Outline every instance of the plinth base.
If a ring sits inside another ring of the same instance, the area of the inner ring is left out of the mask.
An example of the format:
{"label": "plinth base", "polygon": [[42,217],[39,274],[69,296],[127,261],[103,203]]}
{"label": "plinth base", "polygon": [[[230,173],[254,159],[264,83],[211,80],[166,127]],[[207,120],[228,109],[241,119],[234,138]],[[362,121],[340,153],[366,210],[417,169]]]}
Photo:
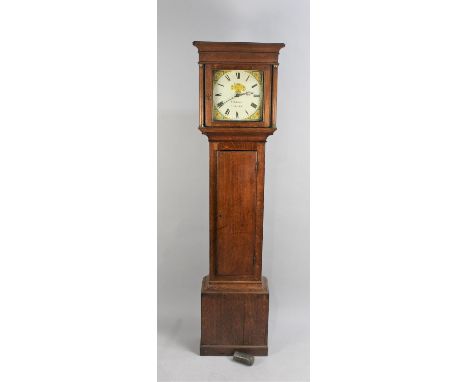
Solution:
{"label": "plinth base", "polygon": [[200,355],[231,355],[236,351],[241,351],[252,355],[261,356],[268,355],[267,337],[268,333],[268,320],[269,294],[267,280],[264,276],[262,281],[257,283],[239,282],[209,282],[207,275],[203,280],[201,295],[201,334]]}
{"label": "plinth base", "polygon": [[223,355],[225,356],[229,356],[233,355],[235,351],[240,351],[246,353],[250,355],[259,356],[268,356],[268,346],[257,346],[239,345],[235,346],[221,345],[200,345],[200,356],[219,356]]}

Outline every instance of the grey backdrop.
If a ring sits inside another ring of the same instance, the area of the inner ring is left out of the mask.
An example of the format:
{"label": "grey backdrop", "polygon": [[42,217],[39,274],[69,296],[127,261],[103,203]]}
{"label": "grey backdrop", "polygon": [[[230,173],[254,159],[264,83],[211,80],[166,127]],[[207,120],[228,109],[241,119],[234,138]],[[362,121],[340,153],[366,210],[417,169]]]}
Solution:
{"label": "grey backdrop", "polygon": [[[248,380],[289,381],[307,380],[309,373],[309,6],[307,0],[272,1],[158,0],[158,374],[161,381],[186,380],[214,381],[227,380]],[[198,131],[198,55],[193,40],[227,41],[284,42],[287,46],[280,51],[277,132],[269,138],[266,148],[266,171],[263,258],[263,274],[268,277],[270,286],[269,357],[258,357],[253,367],[247,368],[233,362],[227,357],[198,357],[200,330],[200,291],[202,277],[208,273],[208,139]]]}

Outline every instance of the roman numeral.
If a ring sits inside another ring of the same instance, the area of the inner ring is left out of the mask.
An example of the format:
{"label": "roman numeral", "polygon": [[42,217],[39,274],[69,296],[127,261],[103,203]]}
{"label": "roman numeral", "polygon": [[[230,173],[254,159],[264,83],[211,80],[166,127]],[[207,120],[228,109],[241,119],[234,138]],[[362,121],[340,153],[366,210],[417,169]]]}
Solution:
{"label": "roman numeral", "polygon": [[252,102],[250,106],[256,109],[257,107],[258,106],[254,103],[253,104]]}
{"label": "roman numeral", "polygon": [[221,96],[222,94],[221,93],[217,93],[217,94],[214,95],[216,96]]}
{"label": "roman numeral", "polygon": [[219,86],[223,86],[224,88],[224,85],[220,84],[219,82],[217,85]]}
{"label": "roman numeral", "polygon": [[236,72],[236,78],[239,79],[240,79],[240,73],[238,72]]}
{"label": "roman numeral", "polygon": [[238,112],[236,110],[236,118],[238,118]]}
{"label": "roman numeral", "polygon": [[225,77],[226,77],[229,82],[230,80],[230,78],[226,73]]}
{"label": "roman numeral", "polygon": [[230,108],[226,109],[225,114],[225,115],[229,115],[230,110],[228,109]]}
{"label": "roman numeral", "polygon": [[249,114],[245,109],[245,113],[247,114],[248,117]]}
{"label": "roman numeral", "polygon": [[250,88],[253,88],[257,86],[259,84],[255,84]]}
{"label": "roman numeral", "polygon": [[249,74],[247,78],[246,79],[246,83],[250,77],[250,75]]}
{"label": "roman numeral", "polygon": [[218,103],[217,106],[219,108],[224,105],[224,101],[223,103],[222,101]]}
{"label": "roman numeral", "polygon": [[254,95],[254,97],[260,97],[260,95],[256,94],[258,95]]}

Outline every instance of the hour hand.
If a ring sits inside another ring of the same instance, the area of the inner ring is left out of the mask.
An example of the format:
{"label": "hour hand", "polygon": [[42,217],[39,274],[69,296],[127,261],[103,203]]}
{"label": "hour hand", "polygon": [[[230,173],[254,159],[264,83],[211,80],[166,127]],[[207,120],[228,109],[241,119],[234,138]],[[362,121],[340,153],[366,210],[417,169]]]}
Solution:
{"label": "hour hand", "polygon": [[248,92],[236,94],[236,98],[237,97],[244,95],[250,95],[254,93],[249,91]]}
{"label": "hour hand", "polygon": [[235,98],[239,97],[243,95],[250,95],[254,93],[249,91],[248,92],[242,93],[237,93],[233,96],[225,101],[222,102],[222,104],[225,104]]}

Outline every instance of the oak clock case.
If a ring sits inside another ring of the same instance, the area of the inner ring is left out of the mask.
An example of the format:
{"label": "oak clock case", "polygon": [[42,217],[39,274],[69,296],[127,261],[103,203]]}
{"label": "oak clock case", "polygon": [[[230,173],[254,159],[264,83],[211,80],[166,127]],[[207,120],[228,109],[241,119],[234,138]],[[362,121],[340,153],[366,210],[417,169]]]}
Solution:
{"label": "oak clock case", "polygon": [[199,130],[208,137],[210,162],[209,209],[210,231],[209,236],[209,274],[203,278],[201,294],[201,332],[200,355],[231,355],[236,351],[243,351],[253,355],[268,355],[268,327],[269,293],[267,280],[262,274],[263,212],[265,165],[265,145],[267,138],[276,131],[276,105],[278,60],[279,50],[285,45],[281,43],[228,43],[195,41],[199,56]]}

